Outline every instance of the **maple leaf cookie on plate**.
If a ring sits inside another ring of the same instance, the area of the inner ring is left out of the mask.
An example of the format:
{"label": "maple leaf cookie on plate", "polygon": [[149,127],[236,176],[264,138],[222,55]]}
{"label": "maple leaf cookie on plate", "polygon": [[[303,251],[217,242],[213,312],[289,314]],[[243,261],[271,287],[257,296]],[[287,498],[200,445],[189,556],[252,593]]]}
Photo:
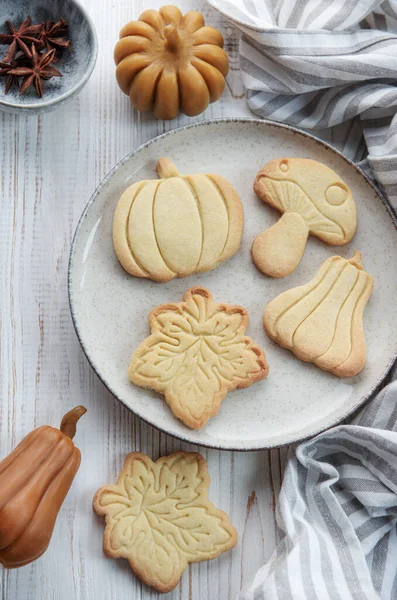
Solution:
{"label": "maple leaf cookie on plate", "polygon": [[221,402],[229,391],[246,387],[266,377],[268,373],[268,366],[264,351],[245,335],[249,320],[248,313],[243,307],[235,305],[215,304],[211,294],[207,289],[200,287],[192,287],[184,293],[184,301],[176,304],[165,304],[154,309],[149,315],[149,323],[152,333],[140,346],[134,354],[129,369],[129,377],[132,382],[142,387],[152,389],[164,395],[174,415],[190,428],[197,429],[205,425],[209,418],[218,412]]}

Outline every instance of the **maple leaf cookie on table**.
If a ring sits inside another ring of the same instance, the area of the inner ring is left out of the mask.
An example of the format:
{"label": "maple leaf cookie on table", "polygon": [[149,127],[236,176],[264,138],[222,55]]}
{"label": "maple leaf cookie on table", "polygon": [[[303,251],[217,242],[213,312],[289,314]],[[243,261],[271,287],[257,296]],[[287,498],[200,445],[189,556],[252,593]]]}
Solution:
{"label": "maple leaf cookie on table", "polygon": [[93,509],[99,515],[105,516],[106,524],[103,545],[104,551],[110,558],[126,558],[132,570],[148,585],[163,593],[171,591],[176,585],[189,563],[212,559],[235,546],[237,542],[237,533],[226,514],[214,506],[208,499],[209,476],[205,459],[199,453],[177,452],[161,458],[155,463],[144,453],[134,452],[126,456],[123,469],[119,476],[117,485],[111,485],[100,488],[96,493],[93,502]]}
{"label": "maple leaf cookie on table", "polygon": [[162,305],[152,310],[148,319],[152,334],[143,342],[133,355],[129,370],[129,377],[132,382],[142,387],[152,389],[163,394],[174,415],[190,428],[197,429],[201,427],[218,412],[221,402],[230,390],[247,387],[267,376],[268,366],[264,351],[245,335],[249,320],[248,313],[243,307],[235,305],[215,304],[211,294],[207,289],[200,287],[192,287],[184,293],[184,302]]}

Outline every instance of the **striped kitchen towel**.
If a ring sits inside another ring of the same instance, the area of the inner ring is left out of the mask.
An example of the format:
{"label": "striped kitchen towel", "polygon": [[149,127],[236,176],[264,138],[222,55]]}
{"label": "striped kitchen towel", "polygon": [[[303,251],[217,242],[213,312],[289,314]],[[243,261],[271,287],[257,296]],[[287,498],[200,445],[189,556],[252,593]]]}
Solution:
{"label": "striped kitchen towel", "polygon": [[259,116],[311,130],[359,163],[367,158],[379,185],[396,210],[397,203],[397,0],[208,0],[208,2],[241,30],[240,62],[249,108]]}
{"label": "striped kitchen towel", "polygon": [[[283,122],[313,132],[371,171],[393,207],[397,210],[397,0],[207,0],[241,30],[240,62],[249,108],[261,117]],[[338,426],[291,450],[277,507],[277,522],[281,541],[270,560],[259,571],[249,589],[240,595],[243,600],[397,600],[397,379],[378,394],[350,424]]]}
{"label": "striped kitchen towel", "polygon": [[340,425],[291,450],[278,502],[277,519],[281,541],[270,560],[258,572],[250,588],[241,594],[241,600],[397,600],[397,379],[385,388],[347,425]]}

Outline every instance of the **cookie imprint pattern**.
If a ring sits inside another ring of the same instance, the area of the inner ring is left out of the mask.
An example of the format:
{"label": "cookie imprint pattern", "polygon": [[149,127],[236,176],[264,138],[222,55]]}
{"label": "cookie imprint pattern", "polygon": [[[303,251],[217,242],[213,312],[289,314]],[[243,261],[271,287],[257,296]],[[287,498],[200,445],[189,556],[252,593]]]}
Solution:
{"label": "cookie imprint pattern", "polygon": [[363,311],[373,289],[373,278],[364,271],[360,252],[356,252],[350,261],[336,255],[325,261],[314,278],[308,284],[284,292],[269,303],[264,312],[264,328],[268,335],[280,345],[291,350],[301,360],[312,362],[321,368],[331,372],[340,377],[350,377],[356,375],[364,368],[366,360],[366,347],[362,323]]}
{"label": "cookie imprint pattern", "polygon": [[233,255],[240,245],[244,222],[243,211],[240,198],[230,183],[219,175],[196,174],[182,177],[168,158],[163,158],[158,162],[157,169],[160,180],[149,180],[137,182],[128,188],[121,197],[116,208],[113,225],[113,238],[115,251],[123,267],[131,274],[139,277],[150,278],[159,282],[165,282],[177,277],[184,277],[196,272],[201,272],[213,269],[220,263]]}
{"label": "cookie imprint pattern", "polygon": [[237,533],[226,514],[214,506],[208,499],[209,478],[206,462],[200,454],[184,452],[173,453],[154,462],[145,454],[134,452],[126,457],[123,469],[119,476],[117,485],[110,485],[97,490],[92,506],[97,514],[105,516],[104,551],[110,557],[127,559],[133,571],[147,584],[164,593],[174,589],[188,563],[211,559],[232,548],[237,543]]}
{"label": "cookie imprint pattern", "polygon": [[240,306],[215,304],[209,291],[204,288],[194,287],[184,293],[184,302],[159,306],[149,314],[149,323],[152,333],[141,345],[133,356],[129,371],[130,380],[141,387],[150,388],[164,395],[174,415],[189,427],[196,429],[201,427],[219,410],[221,402],[228,392],[237,388],[247,387],[267,376],[268,370],[265,354],[245,333],[249,320],[247,311]]}
{"label": "cookie imprint pattern", "polygon": [[283,277],[291,273],[299,263],[304,253],[308,236],[312,234],[329,244],[338,246],[348,243],[355,234],[357,224],[356,207],[350,190],[332,169],[321,163],[310,159],[293,158],[272,160],[258,174],[255,180],[254,189],[259,198],[284,214],[277,223],[256,237],[251,250],[253,259],[257,267],[265,274],[275,277]]}

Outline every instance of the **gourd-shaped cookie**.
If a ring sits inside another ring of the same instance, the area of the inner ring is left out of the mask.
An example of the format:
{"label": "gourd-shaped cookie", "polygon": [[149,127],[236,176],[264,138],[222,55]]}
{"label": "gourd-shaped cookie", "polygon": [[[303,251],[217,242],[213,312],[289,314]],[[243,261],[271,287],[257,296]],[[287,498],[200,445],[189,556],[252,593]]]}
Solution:
{"label": "gourd-shaped cookie", "polygon": [[274,277],[283,277],[293,272],[302,258],[309,234],[314,235],[329,244],[337,246],[347,244],[354,236],[357,224],[356,207],[350,189],[332,169],[317,161],[303,158],[283,158],[270,161],[257,175],[254,184],[254,190],[260,199],[279,210],[283,215],[275,225],[266,230],[255,238],[251,251],[255,264],[264,274]]}
{"label": "gourd-shaped cookie", "polygon": [[163,305],[156,308],[149,314],[149,323],[152,333],[140,346],[134,354],[129,370],[130,380],[137,385],[154,390],[164,395],[174,415],[190,428],[197,429],[203,426],[209,418],[217,413],[224,398],[230,390],[247,387],[267,376],[268,370],[265,353],[245,334],[249,320],[247,311],[243,307],[236,305],[215,304],[209,291],[199,286],[185,291],[184,302]]}
{"label": "gourd-shaped cookie", "polygon": [[115,211],[113,226],[113,239],[115,251],[124,269],[134,276],[152,279],[159,282],[165,282],[177,277],[184,277],[193,273],[211,270],[235,253],[240,245],[244,221],[241,201],[235,189],[226,179],[218,175],[207,174],[181,175],[170,160],[162,157],[157,165],[158,180],[139,181],[128,188],[121,197]]}
{"label": "gourd-shaped cookie", "polygon": [[121,90],[130,97],[131,104],[140,111],[154,111],[155,116],[160,119],[173,119],[181,112],[192,117],[203,112],[209,104],[219,99],[223,92],[228,68],[228,55],[223,49],[224,42],[223,37],[217,29],[205,25],[203,16],[198,11],[190,11],[183,16],[180,10],[175,6],[167,5],[157,10],[147,9],[139,16],[139,20],[128,23],[120,32],[120,39],[115,46],[114,57],[117,66],[116,77]]}
{"label": "gourd-shaped cookie", "polygon": [[269,303],[265,310],[263,322],[266,333],[280,345],[289,349],[301,360],[312,362],[321,368],[331,372],[340,377],[351,377],[357,374],[364,368],[366,360],[366,347],[362,322],[364,308],[371,294],[373,287],[372,277],[364,271],[360,253],[356,252],[350,261],[336,255],[325,261],[314,278],[308,284],[284,292]]}

